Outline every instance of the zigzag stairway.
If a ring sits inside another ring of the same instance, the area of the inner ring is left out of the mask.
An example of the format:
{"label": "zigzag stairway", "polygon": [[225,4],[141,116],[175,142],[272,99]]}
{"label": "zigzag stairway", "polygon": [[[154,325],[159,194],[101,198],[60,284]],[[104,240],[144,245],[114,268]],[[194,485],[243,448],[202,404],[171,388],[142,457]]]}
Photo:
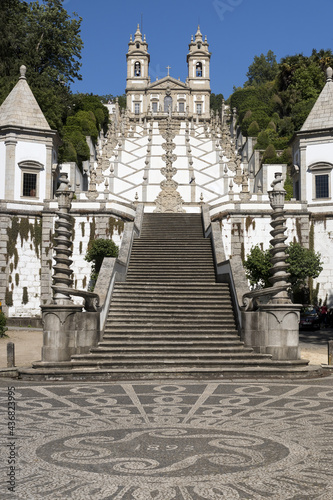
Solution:
{"label": "zigzag stairway", "polygon": [[305,362],[296,363],[272,361],[270,355],[257,354],[242,344],[238,333],[228,284],[216,283],[211,242],[203,237],[201,216],[193,214],[154,214],[145,214],[140,238],[134,241],[126,282],[116,284],[113,295],[103,339],[89,354],[72,356],[72,371],[92,371],[107,374],[110,378],[203,377],[246,376],[258,373],[273,376],[282,371],[301,370]]}

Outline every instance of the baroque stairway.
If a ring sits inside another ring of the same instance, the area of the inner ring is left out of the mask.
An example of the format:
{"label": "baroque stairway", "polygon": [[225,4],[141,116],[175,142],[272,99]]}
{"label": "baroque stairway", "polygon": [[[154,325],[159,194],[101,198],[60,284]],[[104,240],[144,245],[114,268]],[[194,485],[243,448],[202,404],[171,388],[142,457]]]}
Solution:
{"label": "baroque stairway", "polygon": [[249,376],[249,372],[274,376],[284,368],[289,372],[290,362],[272,361],[270,355],[257,354],[242,344],[238,333],[228,284],[215,282],[215,276],[211,242],[203,237],[201,215],[191,214],[164,214],[154,213],[144,215],[141,237],[134,241],[126,282],[115,285],[103,340],[87,354],[71,356],[72,371],[93,370],[106,374],[111,378],[139,378],[202,377]]}
{"label": "baroque stairway", "polygon": [[134,239],[126,281],[115,284],[102,341],[87,354],[73,355],[70,361],[58,362],[34,362],[31,368],[19,369],[19,377],[24,379],[75,380],[94,379],[99,380],[175,379],[279,377],[279,378],[321,376],[320,366],[309,369],[307,360],[280,361],[272,360],[270,355],[257,353],[249,347],[245,347],[239,336],[228,283],[216,283],[211,240],[204,238],[201,215],[191,214],[171,214],[153,213],[144,215],[140,238]]}

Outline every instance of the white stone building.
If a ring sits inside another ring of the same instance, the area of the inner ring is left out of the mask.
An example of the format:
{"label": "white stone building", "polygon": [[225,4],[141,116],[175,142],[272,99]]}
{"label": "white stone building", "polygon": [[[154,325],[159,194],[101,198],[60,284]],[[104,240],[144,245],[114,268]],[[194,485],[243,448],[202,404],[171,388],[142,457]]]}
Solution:
{"label": "white stone building", "polygon": [[[211,113],[209,106],[210,86],[209,75],[210,55],[207,40],[203,40],[199,29],[191,42],[188,57],[189,77],[184,84],[169,76],[155,82],[150,82],[148,44],[138,28],[134,38],[130,41],[127,56],[127,110],[122,112],[117,103],[111,108],[111,123],[106,136],[101,135],[95,152],[91,149],[91,157],[85,169],[85,186],[74,165],[64,165],[72,178],[71,182],[76,191],[71,212],[75,220],[73,268],[75,288],[86,289],[89,281],[90,265],[84,259],[89,240],[96,237],[111,237],[120,244],[124,221],[133,220],[138,201],[144,203],[145,211],[173,211],[200,212],[203,202],[208,205],[211,219],[220,222],[226,259],[239,255],[244,258],[255,243],[268,249],[270,238],[270,208],[268,192],[276,171],[286,174],[287,165],[262,165],[253,138],[243,138],[235,128],[235,116],[231,117],[231,127],[227,108],[224,104],[218,114]],[[48,125],[29,88],[22,69],[21,79],[0,108],[0,176],[7,181],[0,184],[0,299],[8,317],[40,317],[39,306],[50,300],[52,264],[52,242],[57,203],[53,196],[57,170],[57,135]],[[295,240],[320,252],[324,263],[324,269],[319,278],[319,296],[333,306],[333,225],[332,216],[333,88],[332,75],[329,71],[327,82],[317,102],[301,130],[295,136],[293,147],[294,162],[293,175],[295,198],[286,204],[288,242]],[[165,187],[165,165],[169,158],[172,164],[173,194],[160,203]],[[167,158],[166,141],[167,130],[172,130],[172,151]]]}

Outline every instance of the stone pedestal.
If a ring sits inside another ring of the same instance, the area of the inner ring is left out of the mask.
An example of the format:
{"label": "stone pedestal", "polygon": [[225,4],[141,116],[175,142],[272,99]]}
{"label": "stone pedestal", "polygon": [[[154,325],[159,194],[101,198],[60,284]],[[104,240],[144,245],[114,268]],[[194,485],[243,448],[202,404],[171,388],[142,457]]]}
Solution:
{"label": "stone pedestal", "polygon": [[82,307],[71,304],[67,306],[50,305],[42,306],[43,334],[42,361],[55,362],[69,361],[72,355],[88,353],[91,347],[97,345],[99,338],[99,314],[95,312],[82,312]]}
{"label": "stone pedestal", "polygon": [[300,359],[299,336],[299,312],[302,305],[286,304],[268,304],[264,305],[260,305],[256,311],[242,311],[242,338],[246,346],[252,347],[256,353],[271,354],[273,359],[278,360],[295,360]]}

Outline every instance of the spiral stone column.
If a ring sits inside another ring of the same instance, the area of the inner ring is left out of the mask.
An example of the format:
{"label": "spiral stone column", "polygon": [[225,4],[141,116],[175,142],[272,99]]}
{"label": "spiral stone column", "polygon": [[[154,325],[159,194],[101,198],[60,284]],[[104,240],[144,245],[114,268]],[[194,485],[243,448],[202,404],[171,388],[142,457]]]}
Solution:
{"label": "spiral stone column", "polygon": [[[286,261],[287,256],[286,251],[287,246],[284,242],[288,237],[284,234],[286,230],[285,221],[285,212],[284,208],[285,196],[286,191],[284,189],[282,183],[282,173],[275,173],[275,178],[272,184],[272,191],[269,191],[270,204],[273,210],[271,224],[273,230],[269,233],[274,237],[270,241],[272,246],[271,251],[271,261],[272,265],[271,272],[272,276],[268,279],[272,283],[273,293],[275,288],[278,288],[280,291],[275,294],[269,303],[276,304],[290,304],[291,302],[288,296],[287,290],[289,286],[288,279],[290,274],[286,272],[288,265]],[[281,287],[284,288],[281,292]]]}
{"label": "spiral stone column", "polygon": [[69,182],[66,173],[63,173],[60,178],[60,185],[55,194],[58,199],[58,219],[55,224],[55,241],[56,245],[54,249],[55,252],[54,259],[56,263],[53,267],[54,271],[52,288],[54,293],[53,298],[54,304],[61,305],[69,305],[72,301],[68,290],[73,287],[72,271],[70,267],[73,261],[71,260],[72,252],[72,243],[71,239],[73,226],[71,217],[69,213],[74,192],[70,190]]}
{"label": "spiral stone column", "polygon": [[78,352],[80,321],[80,313],[82,313],[82,306],[75,305],[71,299],[70,292],[73,283],[71,266],[72,262],[71,258],[72,254],[72,221],[69,213],[74,192],[70,190],[67,174],[63,173],[60,178],[60,185],[56,193],[58,200],[58,218],[55,229],[55,241],[56,245],[54,249],[55,252],[54,259],[55,260],[52,290],[53,288],[53,303],[42,306],[43,334],[42,361],[42,366],[44,362],[62,362],[70,360],[71,355]]}
{"label": "spiral stone column", "polygon": [[300,361],[299,336],[299,313],[301,305],[293,304],[289,298],[287,290],[289,286],[286,260],[287,256],[285,240],[287,239],[286,235],[284,203],[285,199],[285,191],[282,184],[282,173],[276,173],[269,196],[272,209],[271,231],[272,239],[270,243],[272,244],[271,271],[272,275],[270,279],[273,286],[253,293],[257,301],[261,298],[271,297],[267,304],[259,303],[255,309],[242,312],[242,337],[246,346],[251,346],[256,352],[271,354],[273,359],[280,360],[286,360],[296,363]]}

